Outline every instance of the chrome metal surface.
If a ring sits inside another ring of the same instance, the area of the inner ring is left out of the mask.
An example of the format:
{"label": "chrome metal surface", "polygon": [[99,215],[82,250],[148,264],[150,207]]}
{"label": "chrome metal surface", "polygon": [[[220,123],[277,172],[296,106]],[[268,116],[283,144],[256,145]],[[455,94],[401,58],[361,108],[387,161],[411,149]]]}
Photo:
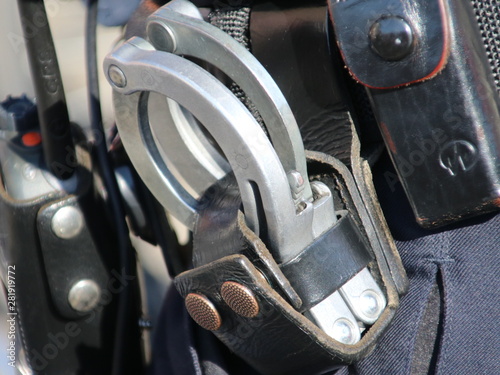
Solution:
{"label": "chrome metal surface", "polygon": [[376,282],[368,269],[366,267],[341,287],[340,293],[348,305],[355,316],[361,321],[366,324],[373,324],[379,317],[386,306],[386,299],[377,282]]}
{"label": "chrome metal surface", "polygon": [[[309,205],[298,214],[286,175],[279,159],[271,144],[255,119],[234,95],[215,78],[195,64],[175,55],[154,50],[148,42],[139,38],[132,38],[105,59],[105,70],[116,64],[124,73],[129,84],[124,88],[115,87],[114,97],[117,123],[125,147],[136,169],[158,200],[180,220],[191,228],[198,203],[181,185],[173,175],[159,151],[150,126],[147,110],[147,100],[150,92],[156,92],[174,100],[192,113],[205,127],[218,144],[228,161],[237,179],[248,225],[259,234],[259,215],[264,214],[268,225],[270,248],[276,251],[276,256],[285,259],[291,258],[313,240],[312,231],[313,205]],[[258,212],[255,193],[257,187],[265,212]],[[305,228],[299,232],[296,228]]]}
{"label": "chrome metal surface", "polygon": [[148,108],[149,119],[155,140],[158,144],[158,148],[168,167],[179,181],[183,181],[186,188],[194,198],[198,196],[217,181],[225,176],[231,169],[227,161],[207,138],[192,114],[173,100],[156,93],[149,93]]}
{"label": "chrome metal surface", "polygon": [[108,68],[108,75],[112,84],[113,84],[118,87],[122,88],[126,86],[127,82],[126,78],[123,72],[116,66],[113,65]]}
{"label": "chrome metal surface", "polygon": [[[302,139],[294,116],[284,96],[270,75],[252,54],[226,33],[204,21],[196,7],[187,0],[174,0],[154,13],[148,20],[147,26],[148,36],[151,42],[157,49],[181,55],[192,56],[208,62],[221,70],[237,83],[255,105],[263,119],[274,147],[280,159],[286,173],[297,170],[305,179],[307,175],[307,170]],[[312,195],[308,180],[304,180],[303,199],[308,200]]]}
{"label": "chrome metal surface", "polygon": [[72,286],[69,292],[68,297],[68,301],[71,307],[76,311],[84,313],[89,312],[95,308],[98,304],[100,300],[101,296],[101,291],[98,284],[94,281],[89,279],[85,279],[77,282]]}
{"label": "chrome metal surface", "polygon": [[51,225],[52,230],[54,234],[60,238],[65,239],[69,239],[73,238],[79,234],[83,228],[85,224],[83,215],[81,211],[77,208],[73,206],[67,206],[59,208],[52,218]]}
{"label": "chrome metal surface", "polygon": [[333,338],[345,344],[354,344],[360,340],[361,336],[361,332],[356,319],[342,298],[339,292],[335,292],[327,298],[312,308],[308,312],[316,324],[327,334]]}

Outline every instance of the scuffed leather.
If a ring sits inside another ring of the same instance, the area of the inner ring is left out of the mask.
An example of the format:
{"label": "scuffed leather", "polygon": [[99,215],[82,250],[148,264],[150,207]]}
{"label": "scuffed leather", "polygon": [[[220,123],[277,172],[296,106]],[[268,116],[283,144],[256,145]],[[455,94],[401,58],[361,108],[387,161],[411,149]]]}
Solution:
{"label": "scuffed leather", "polygon": [[[232,255],[180,275],[175,279],[175,285],[183,297],[192,292],[200,293],[210,298],[220,313],[222,320],[222,327],[213,333],[233,351],[261,373],[277,375],[294,374],[318,375],[347,363],[352,363],[370,352],[381,332],[381,326],[386,326],[394,314],[394,306],[390,305],[376,325],[378,329],[372,329],[358,345],[350,346],[341,344],[329,338],[322,331],[303,316],[290,307],[286,301],[268,284],[266,280],[248,259],[242,255]],[[260,313],[252,319],[242,317],[233,312],[223,301],[220,295],[220,285],[229,280],[240,283],[250,288],[257,297],[260,305]]]}
{"label": "scuffed leather", "polygon": [[305,249],[297,257],[279,266],[283,272],[302,299],[301,311],[307,311],[337,290],[366,266],[372,259],[369,251],[367,242],[350,215],[345,211],[336,211],[340,218],[335,225]]}
{"label": "scuffed leather", "polygon": [[[335,210],[348,210],[369,246],[374,261],[369,264],[372,272],[380,281],[387,294],[387,308],[374,326],[366,333],[358,344],[351,346],[343,345],[327,336],[299,312],[295,300],[290,297],[290,284],[263,243],[245,224],[243,215],[238,211],[241,204],[232,190],[236,187],[230,176],[211,189],[202,200],[204,209],[200,213],[194,233],[194,257],[199,267],[181,274],[173,281],[183,297],[192,292],[206,295],[215,305],[223,319],[222,328],[213,333],[233,352],[263,374],[321,374],[344,364],[352,363],[366,356],[372,349],[391,321],[399,302],[400,291],[405,289],[405,275],[397,255],[391,247],[381,241],[378,237],[383,229],[376,217],[370,217],[351,173],[345,165],[333,157],[315,152],[308,152],[308,167],[311,178],[322,180],[332,191],[336,191]],[[220,287],[224,281],[237,281],[250,288],[258,296],[262,312],[254,319],[240,317],[224,303],[220,294]],[[222,196],[216,192],[226,192]],[[237,216],[236,226],[233,220]],[[208,254],[213,251],[216,256]]]}

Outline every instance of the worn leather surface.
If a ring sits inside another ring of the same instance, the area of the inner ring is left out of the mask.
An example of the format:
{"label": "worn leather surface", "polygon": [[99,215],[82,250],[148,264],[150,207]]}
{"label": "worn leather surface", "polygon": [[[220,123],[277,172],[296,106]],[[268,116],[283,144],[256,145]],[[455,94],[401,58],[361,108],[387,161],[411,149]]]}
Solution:
{"label": "worn leather surface", "polygon": [[400,181],[405,189],[417,221],[425,228],[437,227],[472,216],[498,209],[500,205],[500,165],[498,161],[500,156],[500,101],[475,18],[469,2],[458,0],[447,0],[447,8],[454,21],[451,30],[451,52],[447,66],[438,76],[428,82],[392,90],[368,90],[388,149],[399,175],[387,172],[384,176],[393,188]]}
{"label": "worn leather surface", "polygon": [[[112,346],[109,339],[113,337],[116,301],[110,300],[95,311],[89,314],[76,314],[70,311],[67,305],[67,288],[81,276],[96,276],[102,283],[103,288],[107,287],[106,282],[112,279],[107,271],[114,265],[108,254],[98,253],[94,247],[85,249],[84,254],[73,254],[78,248],[53,243],[49,245],[46,240],[52,235],[48,221],[39,227],[39,214],[43,215],[45,209],[55,204],[75,204],[75,197],[58,191],[30,200],[16,201],[5,190],[3,182],[0,178],[0,227],[2,232],[1,243],[4,262],[15,267],[15,320],[17,324],[18,341],[16,348],[25,350],[27,363],[31,366],[35,374],[89,373],[96,374],[109,374],[111,370]],[[100,225],[102,217],[91,216],[103,210],[95,205],[89,172],[90,155],[83,150],[79,153],[81,165],[77,169],[81,184],[75,195],[81,198],[82,208],[85,217],[96,226],[90,226],[85,231],[103,248],[110,249],[112,246],[107,225]],[[50,231],[41,235],[40,231]],[[47,250],[47,246],[57,246]],[[60,276],[56,283],[52,281]],[[78,263],[79,258],[85,262]]]}
{"label": "worn leather surface", "polygon": [[372,260],[366,240],[347,211],[338,212],[340,217],[336,224],[305,249],[295,258],[279,266],[301,298],[302,302],[301,311],[306,311],[326,298],[339,288],[360,271]]}
{"label": "worn leather surface", "polygon": [[[353,346],[345,346],[327,336],[299,312],[295,300],[289,296],[290,281],[284,276],[261,240],[246,227],[242,214],[238,212],[239,202],[233,192],[227,193],[232,184],[230,178],[222,181],[201,200],[206,204],[200,213],[194,233],[194,254],[198,267],[180,274],[175,280],[175,285],[183,297],[192,292],[205,295],[215,304],[223,320],[221,329],[213,333],[234,352],[262,374],[321,374],[342,364],[351,363],[367,355],[387,328],[399,303],[400,285],[395,283],[395,272],[400,271],[400,278],[405,279],[404,271],[387,263],[398,264],[399,258],[373,234],[383,231],[376,219],[369,217],[350,171],[345,165],[336,159],[320,153],[309,153],[309,170],[311,178],[321,180],[336,192],[335,203],[336,210],[349,210],[364,239],[369,246],[370,255],[374,260],[369,265],[373,273],[381,282],[388,296],[388,306],[379,320],[363,337],[359,343]],[[233,312],[223,301],[220,295],[220,285],[225,281],[234,281],[243,283],[258,295],[263,313],[253,319],[242,318]],[[214,249],[215,256],[207,255]],[[237,215],[237,225],[232,221]],[[311,272],[306,266],[303,272]],[[225,191],[224,195],[213,193]]]}
{"label": "worn leather surface", "polygon": [[[433,78],[443,69],[447,62],[450,39],[448,31],[448,20],[445,0],[412,1],[400,0],[351,0],[347,1],[329,1],[331,16],[335,31],[335,36],[344,60],[349,71],[355,80],[371,88],[391,88],[403,86]],[[381,16],[396,16],[406,20],[413,30],[415,42],[411,54],[399,61],[389,61],[385,60],[372,50],[369,37],[371,27]]]}
{"label": "worn leather surface", "polygon": [[351,119],[346,109],[345,100],[339,79],[337,65],[332,63],[333,55],[329,52],[328,27],[328,10],[324,2],[310,1],[299,4],[284,2],[264,2],[256,4],[252,7],[250,23],[250,35],[253,54],[272,76],[282,91],[294,114],[300,129],[305,148],[309,150],[319,151],[334,156],[347,165],[350,165],[350,133]]}
{"label": "worn leather surface", "polygon": [[[299,313],[289,307],[288,303],[271,288],[266,280],[247,258],[241,255],[232,255],[194,270],[185,272],[176,278],[175,283],[182,296],[194,291],[201,293],[210,298],[220,313],[222,320],[222,327],[213,333],[234,352],[263,374],[304,374],[317,375],[336,368],[342,363],[350,363],[367,354],[372,348],[375,341],[371,334],[365,335],[364,345],[346,346],[332,340]],[[238,282],[250,288],[256,295],[260,304],[260,314],[252,319],[241,317],[228,308],[220,296],[220,285],[227,280]],[[387,310],[378,325],[386,324],[393,313],[392,308]]]}

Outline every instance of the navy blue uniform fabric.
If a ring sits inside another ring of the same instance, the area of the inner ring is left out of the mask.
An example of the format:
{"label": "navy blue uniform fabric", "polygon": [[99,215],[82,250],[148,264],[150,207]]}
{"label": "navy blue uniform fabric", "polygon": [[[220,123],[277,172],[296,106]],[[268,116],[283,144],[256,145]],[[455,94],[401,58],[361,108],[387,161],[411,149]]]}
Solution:
{"label": "navy blue uniform fabric", "polygon": [[[362,375],[415,374],[415,361],[432,361],[428,373],[441,375],[456,374],[500,374],[500,337],[496,326],[500,315],[500,269],[498,258],[500,251],[500,215],[491,214],[467,221],[455,227],[431,232],[418,227],[400,185],[388,184],[385,172],[392,167],[386,157],[374,171],[379,198],[410,280],[409,293],[401,299],[401,305],[392,325],[375,350],[369,357],[355,365],[337,371],[337,375],[357,374]],[[174,290],[170,290],[165,302],[161,327],[157,328],[152,374],[191,375],[195,374],[218,375],[256,375],[254,371],[236,358],[210,333],[197,327],[186,313],[182,300]],[[428,340],[418,342],[417,335],[427,328],[422,321],[431,293],[437,283],[441,292],[442,311],[437,339],[431,335]],[[434,357],[430,358],[419,358],[419,345],[433,346]]]}
{"label": "navy blue uniform fabric", "polygon": [[337,375],[356,374],[396,374],[400,375],[411,374],[412,364],[419,360],[416,346],[418,332],[425,328],[421,322],[433,285],[437,282],[440,286],[443,309],[436,343],[424,341],[424,345],[436,345],[434,349],[435,358],[429,370],[430,374],[500,374],[500,337],[496,326],[500,315],[500,269],[498,258],[500,251],[500,215],[491,214],[469,220],[456,227],[433,232],[422,229],[415,223],[409,206],[399,183],[393,191],[385,179],[387,160],[382,167],[374,170],[379,198],[407,272],[410,282],[410,292],[401,299],[401,306],[390,329],[380,342],[373,354],[358,364],[339,371]]}

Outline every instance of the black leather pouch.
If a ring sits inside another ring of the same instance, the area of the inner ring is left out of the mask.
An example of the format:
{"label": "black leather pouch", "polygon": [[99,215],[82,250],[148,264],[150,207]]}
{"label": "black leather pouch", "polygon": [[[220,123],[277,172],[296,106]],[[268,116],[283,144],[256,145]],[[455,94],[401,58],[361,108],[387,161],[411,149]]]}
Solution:
{"label": "black leather pouch", "polygon": [[500,103],[491,68],[473,9],[467,0],[390,0],[386,1],[348,0],[343,2],[330,1],[330,11],[338,47],[352,77],[366,87],[383,136],[399,176],[387,172],[385,178],[394,186],[399,178],[408,196],[418,223],[425,227],[435,227],[496,209],[500,206],[500,166],[498,162],[500,153]]}
{"label": "black leather pouch", "polygon": [[[387,298],[387,307],[375,324],[365,332],[360,342],[354,345],[346,345],[335,341],[299,312],[303,302],[264,244],[245,224],[243,214],[239,211],[240,203],[236,185],[232,178],[227,178],[208,191],[202,202],[206,203],[200,213],[194,233],[194,268],[176,276],[175,285],[183,297],[194,295],[206,298],[217,315],[215,319],[219,323],[211,327],[215,335],[235,353],[263,374],[319,374],[359,360],[370,353],[389,324],[399,303],[399,296],[407,290],[406,276],[373,194],[368,165],[358,158],[354,160],[359,177],[365,185],[361,192],[350,170],[336,158],[317,152],[308,152],[308,168],[311,179],[323,181],[336,195],[335,202],[337,212],[342,211],[348,213],[359,230],[362,238],[367,243],[372,260],[369,264],[370,270],[383,287]],[[250,318],[243,316],[225,296],[222,290],[227,282],[236,283],[250,289],[258,305],[258,314]],[[214,321],[201,305],[197,312],[202,322]],[[303,272],[322,272],[326,270],[307,269]]]}

